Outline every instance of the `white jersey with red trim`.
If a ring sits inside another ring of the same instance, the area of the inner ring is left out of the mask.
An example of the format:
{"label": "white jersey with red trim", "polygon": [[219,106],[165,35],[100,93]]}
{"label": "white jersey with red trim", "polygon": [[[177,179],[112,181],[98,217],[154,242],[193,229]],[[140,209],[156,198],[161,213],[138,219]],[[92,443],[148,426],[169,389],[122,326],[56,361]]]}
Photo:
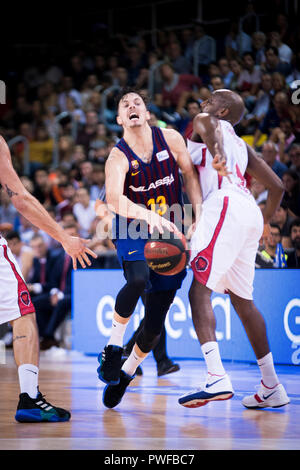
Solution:
{"label": "white jersey with red trim", "polygon": [[226,177],[221,177],[212,166],[213,157],[204,143],[199,143],[188,140],[186,145],[191,156],[192,160],[198,171],[201,186],[203,195],[203,202],[213,192],[222,189],[232,189],[249,196],[252,197],[251,193],[246,186],[246,181],[244,177],[248,163],[248,156],[246,144],[241,138],[237,136],[232,125],[228,121],[221,120],[217,121],[222,133],[224,151],[227,159],[227,167],[230,173],[230,180]]}

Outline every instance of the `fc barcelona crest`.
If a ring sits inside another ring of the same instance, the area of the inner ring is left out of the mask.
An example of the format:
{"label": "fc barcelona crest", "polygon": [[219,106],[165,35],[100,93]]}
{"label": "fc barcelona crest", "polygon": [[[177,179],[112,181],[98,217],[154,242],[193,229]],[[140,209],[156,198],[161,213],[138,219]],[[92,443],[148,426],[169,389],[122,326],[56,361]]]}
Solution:
{"label": "fc barcelona crest", "polygon": [[133,160],[131,163],[132,168],[133,170],[137,170],[139,167],[139,162],[137,160]]}

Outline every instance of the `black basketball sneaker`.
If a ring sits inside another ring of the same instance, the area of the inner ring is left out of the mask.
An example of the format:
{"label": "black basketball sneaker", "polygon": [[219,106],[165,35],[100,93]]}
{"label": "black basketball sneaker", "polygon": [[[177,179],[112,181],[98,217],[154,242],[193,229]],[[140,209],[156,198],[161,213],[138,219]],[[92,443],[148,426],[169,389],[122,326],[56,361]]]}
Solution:
{"label": "black basketball sneaker", "polygon": [[125,393],[126,389],[129,384],[134,378],[136,376],[131,376],[127,374],[121,369],[119,379],[119,383],[116,385],[108,385],[104,388],[103,395],[103,404],[108,408],[113,408],[118,405],[121,401]]}
{"label": "black basketball sneaker", "polygon": [[104,349],[98,356],[98,361],[100,365],[97,370],[99,379],[104,382],[110,385],[115,385],[119,383],[120,377],[120,372],[122,365],[122,360],[123,348],[115,345],[107,345]]}
{"label": "black basketball sneaker", "polygon": [[46,422],[65,422],[70,420],[71,416],[70,412],[60,408],[54,406],[45,400],[45,396],[44,396],[39,392],[36,398],[32,399],[27,393],[21,393],[19,396],[19,401],[15,417],[16,421],[23,423]]}

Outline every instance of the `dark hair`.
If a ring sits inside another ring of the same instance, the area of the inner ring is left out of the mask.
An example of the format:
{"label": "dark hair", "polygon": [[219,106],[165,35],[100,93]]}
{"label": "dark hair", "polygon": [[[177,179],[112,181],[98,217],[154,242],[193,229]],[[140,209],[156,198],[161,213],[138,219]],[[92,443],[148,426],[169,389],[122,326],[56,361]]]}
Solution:
{"label": "dark hair", "polygon": [[291,234],[292,228],[296,226],[297,227],[299,227],[300,225],[300,218],[295,218],[297,219],[294,219],[290,225],[289,232],[290,236]]}
{"label": "dark hair", "polygon": [[8,240],[11,240],[15,238],[17,238],[20,242],[21,240],[20,236],[18,232],[14,230],[10,230],[6,235],[6,237],[4,237]]}
{"label": "dark hair", "polygon": [[118,109],[120,101],[122,101],[123,98],[130,93],[134,93],[136,94],[142,99],[146,106],[147,108],[148,102],[148,97],[142,93],[139,89],[132,87],[125,87],[119,91],[115,98],[115,104],[117,109]]}
{"label": "dark hair", "polygon": [[245,52],[244,52],[242,56],[243,58],[243,60],[246,56],[250,55],[253,60],[255,63],[255,56],[251,51],[247,51]]}
{"label": "dark hair", "polygon": [[200,103],[197,99],[191,98],[189,98],[186,103],[186,107],[188,107],[189,104],[197,104],[200,109]]}
{"label": "dark hair", "polygon": [[283,199],[280,204],[280,207],[284,209],[284,210],[288,210],[289,206],[288,208],[288,203]]}
{"label": "dark hair", "polygon": [[279,226],[280,225],[278,225],[274,223],[270,223],[270,227],[275,228],[277,228],[281,236],[281,230]]}
{"label": "dark hair", "polygon": [[265,52],[270,51],[268,50],[272,50],[277,57],[279,56],[279,52],[277,47],[273,46],[269,46],[267,47]]}
{"label": "dark hair", "polygon": [[282,176],[287,175],[291,176],[294,181],[299,182],[299,175],[296,171],[289,169],[285,171]]}

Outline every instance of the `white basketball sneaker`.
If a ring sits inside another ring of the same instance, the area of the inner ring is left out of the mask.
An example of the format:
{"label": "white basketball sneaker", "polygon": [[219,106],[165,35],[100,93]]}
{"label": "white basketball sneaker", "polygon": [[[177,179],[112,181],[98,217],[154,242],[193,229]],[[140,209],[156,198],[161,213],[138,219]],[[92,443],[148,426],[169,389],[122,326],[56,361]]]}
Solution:
{"label": "white basketball sneaker", "polygon": [[179,398],[178,403],[183,406],[191,408],[195,408],[203,406],[209,402],[212,401],[229,400],[234,394],[234,393],[230,378],[227,374],[222,375],[224,376],[209,375],[205,384],[203,387],[188,393]]}
{"label": "white basketball sneaker", "polygon": [[274,388],[269,388],[264,385],[261,380],[261,385],[257,393],[253,395],[244,397],[242,403],[245,407],[250,408],[258,408],[273,407],[271,408],[281,407],[289,403],[290,400],[282,384],[277,384]]}

